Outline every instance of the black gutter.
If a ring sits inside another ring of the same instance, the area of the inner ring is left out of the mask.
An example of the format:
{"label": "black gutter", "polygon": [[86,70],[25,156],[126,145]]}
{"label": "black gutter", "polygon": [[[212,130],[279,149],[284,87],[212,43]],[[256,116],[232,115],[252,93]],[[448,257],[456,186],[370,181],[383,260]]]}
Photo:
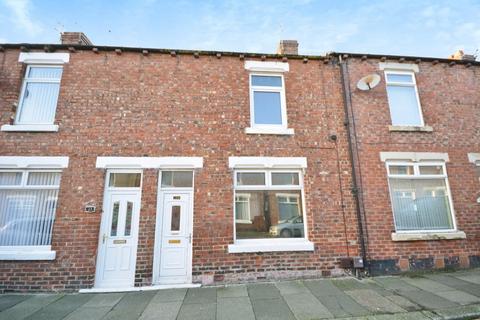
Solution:
{"label": "black gutter", "polygon": [[352,178],[352,194],[354,195],[355,201],[357,219],[360,245],[361,256],[363,260],[363,266],[368,268],[370,275],[370,265],[367,260],[367,245],[366,232],[364,232],[364,222],[363,218],[365,215],[363,203],[363,200],[360,195],[361,191],[361,187],[360,189],[357,181],[361,181],[359,169],[360,165],[356,155],[358,158],[358,150],[356,147],[356,134],[353,110],[351,102],[351,94],[349,82],[347,61],[343,61],[340,56],[338,60],[340,67],[340,72],[342,84],[345,118],[344,124],[347,130],[348,137],[350,164],[351,162]]}

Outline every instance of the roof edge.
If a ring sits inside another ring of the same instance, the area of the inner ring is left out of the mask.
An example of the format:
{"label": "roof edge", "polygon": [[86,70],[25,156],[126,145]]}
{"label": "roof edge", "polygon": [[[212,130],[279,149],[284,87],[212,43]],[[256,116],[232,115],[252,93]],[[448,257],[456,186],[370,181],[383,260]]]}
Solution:
{"label": "roof edge", "polygon": [[429,57],[419,56],[400,55],[378,54],[353,53],[349,52],[330,52],[326,54],[328,55],[346,58],[376,59],[399,60],[404,60],[404,62],[427,62],[450,63],[463,64],[480,65],[480,61],[462,60],[446,58]]}
{"label": "roof edge", "polygon": [[192,55],[223,56],[231,56],[249,58],[271,58],[280,59],[285,57],[291,59],[328,60],[332,58],[351,58],[389,60],[402,60],[406,62],[431,62],[480,66],[480,61],[461,60],[445,58],[414,56],[404,55],[372,54],[345,52],[328,52],[324,55],[294,55],[288,54],[266,53],[239,52],[235,51],[223,51],[184,49],[149,48],[139,47],[107,46],[87,45],[53,44],[12,43],[0,43],[0,51],[7,49],[34,50],[54,51],[57,50],[78,50],[89,51],[95,49],[99,51],[110,51],[114,52],[118,49],[125,52],[137,52],[144,53],[145,50],[149,53],[177,54]]}
{"label": "roof edge", "polygon": [[301,55],[262,53],[227,51],[198,50],[190,49],[176,49],[154,48],[134,47],[112,46],[85,45],[57,44],[43,44],[21,43],[0,43],[0,49],[21,49],[28,50],[32,49],[35,50],[37,49],[46,51],[67,50],[73,48],[77,50],[89,51],[95,49],[99,51],[114,51],[119,49],[125,52],[138,52],[142,53],[145,49],[149,53],[161,53],[170,54],[173,52],[176,54],[187,54],[192,55],[196,54],[201,55],[217,56],[219,54],[223,56],[233,56],[237,57],[241,55],[245,57],[254,57],[281,58],[285,57],[295,59],[303,59],[305,58],[313,60],[322,60],[330,58],[326,55]]}

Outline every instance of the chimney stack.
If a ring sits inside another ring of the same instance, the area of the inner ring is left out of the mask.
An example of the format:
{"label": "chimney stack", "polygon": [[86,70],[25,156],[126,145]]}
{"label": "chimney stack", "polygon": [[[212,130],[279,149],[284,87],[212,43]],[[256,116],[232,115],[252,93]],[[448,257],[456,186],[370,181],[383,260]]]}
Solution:
{"label": "chimney stack", "polygon": [[457,50],[455,53],[449,56],[449,59],[462,60],[470,61],[474,61],[476,60],[476,56],[471,54],[465,54],[463,50]]}
{"label": "chimney stack", "polygon": [[92,43],[83,32],[61,32],[61,36],[60,38],[61,44],[68,45],[93,45]]}
{"label": "chimney stack", "polygon": [[298,42],[295,40],[281,40],[278,45],[277,54],[284,55],[298,55]]}

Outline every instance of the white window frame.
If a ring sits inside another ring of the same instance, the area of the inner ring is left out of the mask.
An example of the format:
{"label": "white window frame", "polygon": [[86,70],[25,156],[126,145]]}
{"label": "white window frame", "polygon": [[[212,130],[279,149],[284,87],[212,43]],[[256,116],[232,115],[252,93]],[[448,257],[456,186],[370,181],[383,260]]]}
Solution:
{"label": "white window frame", "polygon": [[[236,207],[236,203],[239,202],[246,203],[247,205],[247,211],[249,219],[251,217],[250,206],[250,202],[251,194],[245,193],[236,193],[235,196],[235,205]],[[236,219],[236,211],[235,213],[235,222],[237,223],[248,224],[252,224],[251,220]],[[247,200],[243,200],[239,201],[236,199],[239,198],[242,197],[246,199]]]}
{"label": "white window frame", "polygon": [[[51,245],[47,245],[43,246],[0,246],[0,260],[54,260],[56,256],[56,251],[51,250]],[[38,189],[45,190],[60,189],[60,185],[27,185],[28,177],[31,172],[55,172],[62,173],[62,170],[58,169],[17,169],[17,168],[9,170],[2,166],[0,172],[22,172],[22,178],[19,185],[0,185],[0,190],[10,190],[14,189],[27,190],[34,190]],[[29,158],[27,157],[18,157],[21,158]],[[68,157],[66,161],[68,165]]]}
{"label": "white window frame", "polygon": [[[256,252],[300,251],[314,251],[314,244],[308,240],[308,233],[307,218],[305,199],[303,174],[302,170],[297,168],[291,169],[272,169],[268,170],[262,169],[244,169],[238,168],[233,171],[234,186],[233,209],[233,235],[234,243],[228,246],[229,253]],[[300,191],[300,195],[302,200],[302,216],[304,223],[304,238],[293,238],[259,239],[236,239],[236,224],[235,201],[237,192],[242,194],[242,191],[261,191],[263,190],[273,191],[278,190],[291,190]],[[246,186],[237,184],[237,173],[266,173],[265,185]],[[299,185],[272,185],[271,180],[271,172],[299,173]]]}
{"label": "white window frame", "polygon": [[[253,72],[252,71],[249,75],[250,101],[250,124],[251,128],[255,128],[260,129],[276,131],[282,131],[287,129],[287,117],[286,106],[285,85],[284,78],[283,74],[279,73]],[[280,93],[280,100],[281,116],[282,124],[255,124],[255,113],[254,96],[255,92],[261,92]],[[253,76],[277,77],[281,77],[281,87],[269,86],[261,86],[253,85]]]}
{"label": "white window frame", "polygon": [[[417,124],[394,124],[391,116],[391,124],[394,126],[417,127],[425,127],[422,108],[421,106],[416,79],[414,71],[403,70],[385,69],[384,71],[386,87],[387,99],[389,106],[390,116],[391,114],[391,110],[390,101],[388,101],[388,86],[413,87],[415,91],[415,95],[419,114],[420,118],[420,124],[416,125]],[[410,75],[412,78],[412,83],[397,82],[393,81],[388,81],[388,75]]]}
{"label": "white window frame", "polygon": [[[286,100],[286,91],[283,73],[288,72],[289,70],[289,64],[285,62],[259,61],[255,61],[245,61],[245,68],[249,73],[249,93],[250,115],[250,127],[244,129],[247,134],[266,134],[289,135],[294,135],[294,129],[288,127]],[[282,124],[278,125],[273,124],[269,125],[268,124],[256,125],[254,115],[254,102],[253,93],[254,91],[275,92],[280,92]],[[282,81],[282,88],[266,86],[253,86],[256,88],[252,88],[252,75],[265,76],[280,76]]]}
{"label": "white window frame", "polygon": [[[480,167],[480,153],[469,153],[468,156],[469,161],[475,165],[475,166]],[[478,203],[480,203],[480,197],[478,197],[476,201]],[[477,178],[480,179],[480,177]]]}
{"label": "white window frame", "polygon": [[[392,213],[393,214],[395,231],[398,234],[423,234],[436,233],[434,234],[442,233],[455,232],[458,230],[451,192],[448,180],[448,176],[445,162],[441,161],[427,161],[417,162],[405,161],[387,160],[385,162],[387,173],[387,177]],[[420,180],[425,179],[444,179],[449,203],[452,222],[453,227],[451,229],[433,230],[426,229],[424,230],[397,230],[395,212],[393,202],[393,197],[390,184],[390,178],[397,179],[405,179],[407,180],[416,179]],[[390,174],[390,166],[396,166],[394,165],[405,166],[413,166],[414,171],[414,175],[402,174]],[[442,166],[443,174],[433,175],[420,174],[419,167],[421,166]]]}
{"label": "white window frame", "polygon": [[[54,117],[51,122],[40,123],[29,123],[27,124],[20,122],[20,116],[24,107],[24,102],[25,94],[28,83],[56,83],[61,84],[61,79],[63,76],[63,65],[59,63],[57,64],[43,64],[35,59],[36,63],[29,63],[26,67],[23,80],[17,108],[13,125],[4,125],[1,127],[1,131],[20,131],[43,132],[54,132],[58,131],[58,125],[53,124],[55,121],[56,111],[58,104],[58,100],[55,108]],[[62,68],[62,77],[59,79],[52,79],[30,78],[28,76],[32,67],[39,68]],[[60,86],[59,88],[58,96],[60,93]]]}

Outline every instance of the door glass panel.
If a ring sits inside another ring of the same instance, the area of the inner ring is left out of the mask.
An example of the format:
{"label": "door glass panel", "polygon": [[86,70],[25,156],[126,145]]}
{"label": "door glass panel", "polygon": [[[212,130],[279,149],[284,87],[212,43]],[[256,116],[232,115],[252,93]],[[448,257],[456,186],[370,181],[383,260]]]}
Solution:
{"label": "door glass panel", "polygon": [[192,187],[193,185],[193,172],[191,171],[162,171],[162,181],[161,185],[163,188],[174,187]]}
{"label": "door glass panel", "polygon": [[180,229],[180,219],[181,207],[177,205],[173,206],[172,205],[171,224],[171,231],[179,231]]}
{"label": "door glass panel", "polygon": [[117,236],[118,220],[120,203],[119,201],[115,201],[113,205],[112,219],[111,228],[111,236]]}
{"label": "door glass panel", "polygon": [[112,187],[140,187],[141,179],[141,173],[110,173],[109,186]]}
{"label": "door glass panel", "polygon": [[126,236],[130,236],[131,232],[132,213],[133,209],[133,202],[128,201],[127,203],[127,207],[125,225],[125,230],[124,235]]}

